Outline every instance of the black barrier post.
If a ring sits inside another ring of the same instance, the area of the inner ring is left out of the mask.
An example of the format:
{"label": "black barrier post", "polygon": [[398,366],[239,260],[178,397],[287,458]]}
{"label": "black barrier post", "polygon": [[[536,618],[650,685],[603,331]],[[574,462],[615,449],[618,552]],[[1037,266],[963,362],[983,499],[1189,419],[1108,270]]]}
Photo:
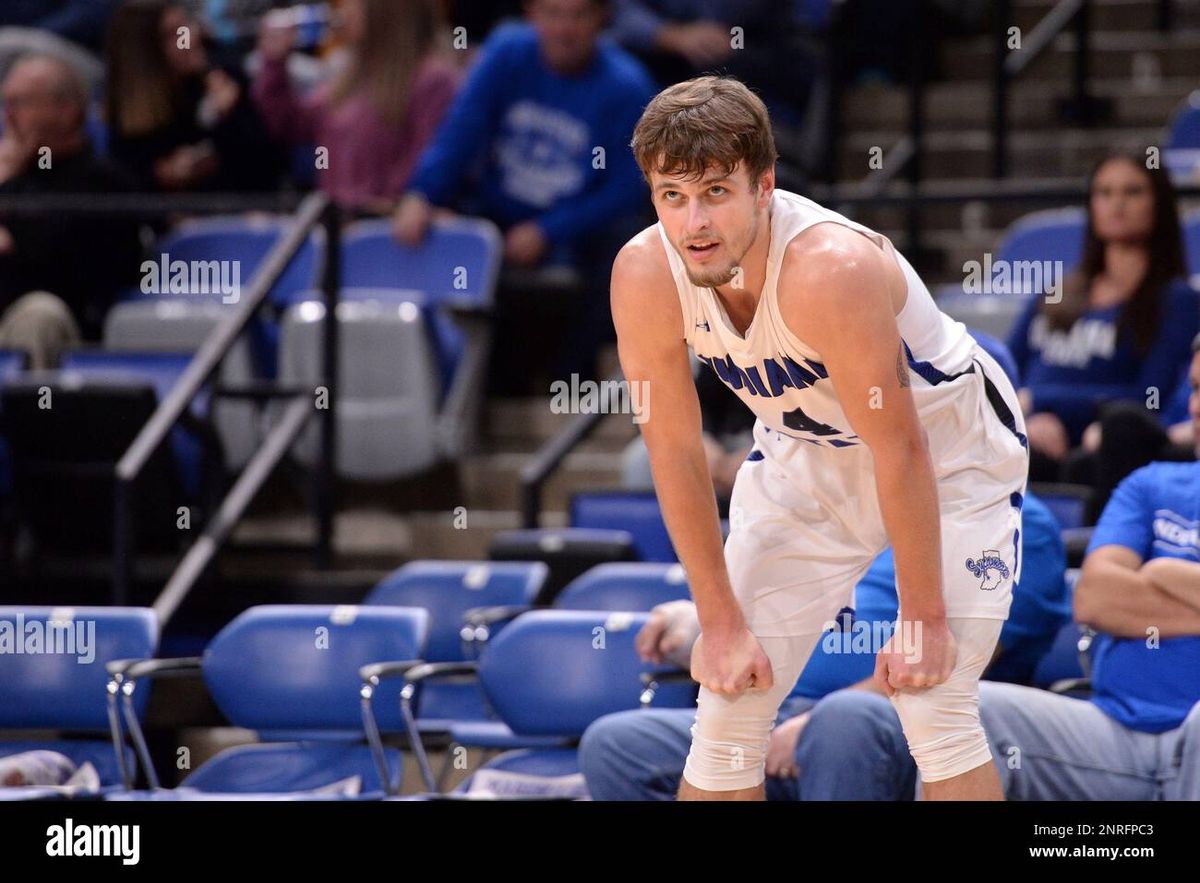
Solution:
{"label": "black barrier post", "polygon": [[320,416],[320,460],[316,475],[315,502],[318,531],[315,557],[317,566],[323,569],[331,566],[333,558],[333,537],[336,506],[336,470],[337,416],[339,405],[337,385],[339,334],[337,312],[340,290],[340,219],[338,207],[332,201],[322,214],[321,221],[326,240],[326,254],[322,277],[322,294],[325,312],[322,334],[323,385],[325,389],[325,407]]}
{"label": "black barrier post", "polygon": [[1008,32],[1011,20],[1011,0],[996,0],[994,5],[993,40],[994,44],[992,146],[992,177],[997,179],[1006,177],[1008,172],[1007,155],[1008,101],[1008,72],[1006,68]]}

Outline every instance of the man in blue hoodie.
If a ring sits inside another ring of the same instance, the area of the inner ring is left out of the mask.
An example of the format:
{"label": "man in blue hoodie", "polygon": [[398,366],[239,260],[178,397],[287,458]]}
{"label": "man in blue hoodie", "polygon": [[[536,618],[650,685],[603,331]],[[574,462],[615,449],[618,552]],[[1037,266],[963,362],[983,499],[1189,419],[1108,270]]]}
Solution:
{"label": "man in blue hoodie", "polygon": [[501,25],[487,39],[460,92],[418,166],[408,193],[400,200],[393,222],[398,240],[413,246],[422,240],[438,206],[490,218],[504,230],[504,257],[507,264],[525,267],[568,264],[577,269],[586,289],[587,302],[572,320],[565,352],[575,355],[572,364],[581,369],[602,340],[613,337],[607,294],[611,262],[624,241],[643,225],[644,182],[629,147],[633,127],[657,88],[638,61],[601,34],[610,12],[608,0],[528,0],[528,21]]}

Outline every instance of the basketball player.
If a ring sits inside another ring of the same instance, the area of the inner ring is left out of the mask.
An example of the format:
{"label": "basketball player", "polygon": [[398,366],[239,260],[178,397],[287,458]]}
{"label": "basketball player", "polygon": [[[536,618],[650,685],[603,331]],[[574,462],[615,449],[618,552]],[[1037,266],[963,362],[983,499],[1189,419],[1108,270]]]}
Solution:
{"label": "basketball player", "polygon": [[[648,182],[659,221],[627,242],[613,264],[611,299],[626,380],[649,385],[653,404],[641,426],[666,524],[689,578],[702,631],[691,657],[691,673],[701,686],[680,799],[762,799],[765,751],[777,712],[827,625],[853,601],[852,588],[878,553],[893,545],[901,607],[895,634],[877,653],[875,679],[896,706],[927,799],[1002,799],[978,712],[978,677],[994,653],[1019,572],[1017,548],[1029,457],[1021,413],[1012,384],[961,325],[940,312],[913,269],[884,236],[775,185],[775,147],[766,107],[743,84],[730,78],[703,77],[673,85],[653,98],[636,127],[631,147]],[[754,447],[737,473],[730,504],[731,531],[722,553],[716,504],[701,441],[701,421],[688,360],[688,346],[755,412]]]}

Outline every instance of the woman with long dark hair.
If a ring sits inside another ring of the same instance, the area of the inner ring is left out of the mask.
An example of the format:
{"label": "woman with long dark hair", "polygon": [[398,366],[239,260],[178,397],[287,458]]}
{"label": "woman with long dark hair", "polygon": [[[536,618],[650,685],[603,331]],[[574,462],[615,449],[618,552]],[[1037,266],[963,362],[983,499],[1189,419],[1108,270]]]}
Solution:
{"label": "woman with long dark hair", "polygon": [[115,12],[109,33],[106,107],[113,157],[141,180],[146,189],[179,190],[261,190],[276,187],[281,167],[280,152],[269,136],[237,74],[212,66],[204,43],[201,25],[173,0],[129,0]]}
{"label": "woman with long dark hair", "polygon": [[1086,238],[1081,265],[1066,279],[1060,299],[1034,297],[1010,333],[1009,344],[1020,370],[1022,385],[1019,394],[1024,408],[1032,458],[1031,479],[1045,481],[1059,480],[1063,461],[1103,404],[1115,401],[1132,401],[1164,408],[1189,357],[1191,342],[1200,328],[1200,298],[1187,283],[1182,239],[1175,199],[1167,175],[1135,155],[1107,156],[1090,177]]}
{"label": "woman with long dark hair", "polygon": [[263,64],[254,86],[254,99],[275,136],[292,143],[321,145],[328,151],[324,162],[317,166],[318,185],[341,205],[356,209],[388,211],[407,186],[418,157],[434,133],[458,88],[460,69],[434,46],[442,25],[435,0],[345,0],[339,7],[339,31],[348,51],[343,63],[329,84],[316,88],[309,96],[298,96],[289,80],[285,62],[295,42],[295,29],[264,24],[259,41]]}

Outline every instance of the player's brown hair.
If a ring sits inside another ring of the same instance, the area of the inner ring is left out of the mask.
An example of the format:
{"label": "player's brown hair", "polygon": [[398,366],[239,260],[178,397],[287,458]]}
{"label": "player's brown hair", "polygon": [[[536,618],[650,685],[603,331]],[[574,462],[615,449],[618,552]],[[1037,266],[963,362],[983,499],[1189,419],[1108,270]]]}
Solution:
{"label": "player's brown hair", "polygon": [[729,175],[739,163],[743,163],[755,188],[761,175],[773,166],[778,157],[767,109],[762,100],[741,82],[731,77],[703,76],[672,85],[661,92],[647,105],[634,131],[630,146],[647,182],[653,170],[665,175],[683,175],[690,180],[701,178],[709,168],[717,168]]}

